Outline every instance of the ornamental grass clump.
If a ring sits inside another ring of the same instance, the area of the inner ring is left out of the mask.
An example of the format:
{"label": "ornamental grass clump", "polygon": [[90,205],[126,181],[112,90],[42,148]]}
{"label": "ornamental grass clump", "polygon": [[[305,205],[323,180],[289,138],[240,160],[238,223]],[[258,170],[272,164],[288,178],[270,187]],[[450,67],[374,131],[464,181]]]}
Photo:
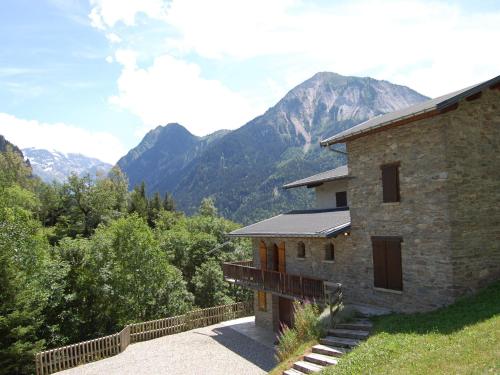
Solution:
{"label": "ornamental grass clump", "polygon": [[318,340],[323,334],[323,328],[321,323],[318,319],[320,315],[320,309],[315,305],[307,303],[294,302],[294,326],[291,328],[282,324],[277,349],[277,356],[280,361],[283,361],[293,354],[294,351],[306,342],[313,340]]}

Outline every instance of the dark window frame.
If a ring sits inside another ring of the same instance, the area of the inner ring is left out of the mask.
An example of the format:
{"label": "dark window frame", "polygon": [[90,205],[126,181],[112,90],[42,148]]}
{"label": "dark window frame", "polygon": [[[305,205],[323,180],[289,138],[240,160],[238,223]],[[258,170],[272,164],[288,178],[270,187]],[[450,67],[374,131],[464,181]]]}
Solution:
{"label": "dark window frame", "polygon": [[327,261],[335,261],[335,246],[334,244],[330,242],[325,245],[325,253],[324,260]]}
{"label": "dark window frame", "polygon": [[301,259],[305,259],[306,255],[305,243],[301,241],[297,243],[297,258]]}
{"label": "dark window frame", "polygon": [[400,162],[395,162],[393,163],[387,163],[380,166],[381,171],[382,189],[382,197],[383,203],[396,203],[401,201],[400,186]]}
{"label": "dark window frame", "polygon": [[[348,206],[347,197],[347,191],[341,191],[335,193],[336,205],[336,207],[346,207]],[[343,204],[338,204],[340,203],[345,203]]]}

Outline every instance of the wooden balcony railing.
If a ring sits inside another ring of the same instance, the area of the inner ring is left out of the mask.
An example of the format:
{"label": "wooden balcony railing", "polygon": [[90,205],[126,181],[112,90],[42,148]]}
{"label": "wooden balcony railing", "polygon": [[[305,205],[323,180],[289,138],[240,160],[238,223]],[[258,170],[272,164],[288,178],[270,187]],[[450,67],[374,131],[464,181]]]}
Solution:
{"label": "wooden balcony railing", "polygon": [[258,269],[252,266],[253,261],[244,261],[246,262],[226,263],[223,264],[223,273],[226,280],[241,285],[254,289],[261,290],[288,296],[303,300],[326,301],[324,280],[274,271]]}

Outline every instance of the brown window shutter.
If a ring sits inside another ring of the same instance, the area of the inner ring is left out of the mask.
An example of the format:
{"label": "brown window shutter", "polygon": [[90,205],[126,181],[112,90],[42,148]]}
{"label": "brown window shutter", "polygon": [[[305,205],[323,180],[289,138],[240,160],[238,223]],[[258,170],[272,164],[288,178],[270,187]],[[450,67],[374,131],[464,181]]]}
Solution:
{"label": "brown window shutter", "polygon": [[401,248],[401,244],[400,239],[386,240],[387,267],[387,279],[388,289],[398,290],[402,290],[403,287],[402,282],[402,267]]}
{"label": "brown window shutter", "polygon": [[372,239],[373,255],[373,263],[374,267],[373,271],[374,275],[374,286],[381,288],[387,288],[387,280],[386,257],[386,252],[385,241],[380,239]]}
{"label": "brown window shutter", "polygon": [[266,245],[262,242],[260,242],[259,251],[260,261],[260,265],[262,270],[267,270],[267,249]]}
{"label": "brown window shutter", "polygon": [[381,167],[382,171],[383,198],[383,202],[400,202],[399,185],[399,165],[394,164],[392,165],[386,165]]}
{"label": "brown window shutter", "polygon": [[281,242],[278,248],[279,254],[279,258],[278,271],[282,273],[285,273],[286,271],[286,264],[285,243],[283,242]]}
{"label": "brown window shutter", "polygon": [[267,311],[267,306],[266,293],[263,291],[258,291],[258,309],[261,311]]}

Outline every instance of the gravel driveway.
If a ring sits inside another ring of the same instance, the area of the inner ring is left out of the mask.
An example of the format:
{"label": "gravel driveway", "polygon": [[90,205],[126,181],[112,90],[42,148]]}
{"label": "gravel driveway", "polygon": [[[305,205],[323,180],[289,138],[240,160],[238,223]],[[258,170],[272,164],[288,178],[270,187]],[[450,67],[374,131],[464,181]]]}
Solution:
{"label": "gravel driveway", "polygon": [[92,375],[96,374],[125,375],[167,374],[172,375],[183,374],[210,375],[229,374],[242,375],[265,374],[276,365],[273,345],[274,335],[270,332],[254,325],[254,317],[247,317],[221,323],[214,325],[160,338],[131,345],[119,355],[57,373],[63,375]]}

